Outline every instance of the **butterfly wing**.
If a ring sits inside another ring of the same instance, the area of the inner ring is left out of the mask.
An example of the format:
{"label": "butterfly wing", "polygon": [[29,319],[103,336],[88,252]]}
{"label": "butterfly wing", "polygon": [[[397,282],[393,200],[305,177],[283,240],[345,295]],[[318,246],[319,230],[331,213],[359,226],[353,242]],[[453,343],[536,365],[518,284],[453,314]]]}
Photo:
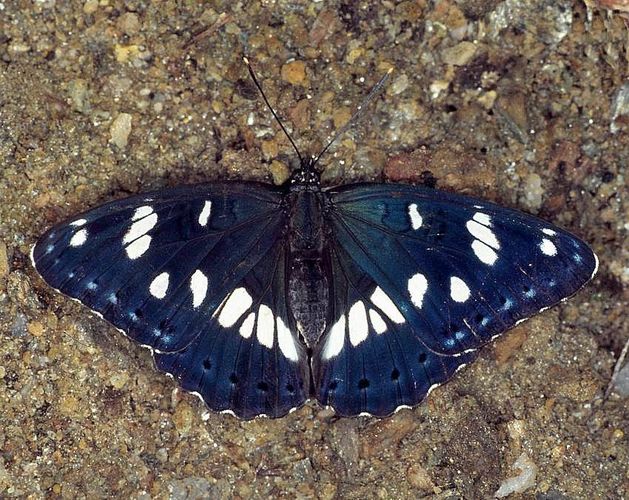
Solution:
{"label": "butterfly wing", "polygon": [[332,229],[332,241],[334,286],[341,291],[336,297],[334,320],[322,340],[314,362],[314,378],[317,396],[321,404],[332,405],[341,415],[354,415],[365,412],[380,416],[389,414],[401,406],[412,406],[421,401],[432,387],[448,380],[458,368],[472,361],[478,348],[523,320],[573,294],[594,275],[597,265],[596,257],[587,245],[574,236],[537,218],[483,201],[419,187],[403,185],[357,185],[327,191],[331,201],[328,223]]}
{"label": "butterfly wing", "polygon": [[285,260],[284,239],[286,216],[282,208],[282,195],[272,187],[255,183],[214,183],[164,190],[109,203],[78,216],[74,220],[54,227],[42,236],[33,249],[32,256],[35,268],[50,285],[94,310],[134,340],[153,349],[157,367],[172,374],[185,389],[198,392],[211,409],[230,410],[242,417],[252,417],[262,413],[278,416],[303,403],[307,399],[302,377],[304,353],[289,329],[285,299],[281,294]]}

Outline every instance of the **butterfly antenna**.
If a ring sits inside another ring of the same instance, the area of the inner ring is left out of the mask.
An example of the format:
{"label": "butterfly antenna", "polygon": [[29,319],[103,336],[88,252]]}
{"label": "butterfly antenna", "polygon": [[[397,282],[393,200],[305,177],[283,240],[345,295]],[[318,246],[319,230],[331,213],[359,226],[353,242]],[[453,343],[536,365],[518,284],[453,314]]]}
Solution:
{"label": "butterfly antenna", "polygon": [[261,95],[266,105],[279,125],[291,144],[295,151],[300,161],[300,164],[303,164],[303,159],[295,143],[288,132],[277,114],[271,105],[263,90],[261,85],[258,80],[249,61],[247,57],[242,57],[248,69],[250,75],[254,83]]}
{"label": "butterfly antenna", "polygon": [[380,93],[383,87],[394,68],[390,68],[374,86],[366,97],[361,102],[352,116],[336,133],[320,153],[314,159],[312,163],[313,167],[317,163],[322,156],[327,152],[331,145],[351,127],[355,124],[362,115],[370,102]]}

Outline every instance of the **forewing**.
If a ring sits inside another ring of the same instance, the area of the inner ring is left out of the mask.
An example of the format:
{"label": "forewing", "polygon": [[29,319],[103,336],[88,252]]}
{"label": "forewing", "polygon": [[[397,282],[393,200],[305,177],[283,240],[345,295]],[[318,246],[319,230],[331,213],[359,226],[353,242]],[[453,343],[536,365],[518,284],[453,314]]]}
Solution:
{"label": "forewing", "polygon": [[[193,387],[188,375],[200,368],[186,363],[204,362],[196,353],[206,353],[210,343],[213,356],[221,357],[220,346],[226,350],[226,360],[234,341],[229,336],[240,334],[220,316],[231,296],[232,311],[238,311],[247,293],[252,303],[258,303],[267,291],[261,287],[244,288],[246,280],[270,280],[276,275],[256,275],[254,270],[276,256],[282,243],[286,220],[281,205],[282,195],[271,187],[255,183],[216,183],[169,189],[116,201],[91,210],[49,230],[33,248],[32,257],[35,268],[50,285],[94,310],[131,338],[159,353],[173,353],[177,360],[170,364],[156,353],[158,365],[176,376],[185,388]],[[301,374],[298,360],[287,363],[274,347],[260,347],[259,337],[251,336],[247,339],[250,361],[255,362],[256,356],[265,358],[263,370],[285,374],[298,388]],[[284,411],[284,404],[293,405],[303,395],[297,389],[293,398],[264,408],[270,413]],[[240,411],[241,407],[232,408],[209,396],[206,401],[211,408]],[[225,384],[224,380],[205,376],[217,384]],[[276,367],[269,361],[271,354],[276,356]],[[210,393],[205,381],[203,397]]]}
{"label": "forewing", "polygon": [[[330,404],[343,416],[364,412],[385,416],[401,405],[414,405],[423,399],[431,386],[445,382],[460,366],[469,362],[479,347],[523,320],[573,294],[594,275],[598,262],[590,248],[576,237],[537,218],[483,201],[419,187],[402,185],[360,185],[328,191],[332,203],[327,222],[332,229],[331,247],[337,248],[336,268],[345,270],[346,282],[361,280],[366,284],[354,288],[361,291],[362,301],[367,309],[367,334],[357,333],[364,330],[362,313],[350,314],[359,297],[350,293],[335,313],[335,320],[322,340],[315,378],[318,398],[324,404]],[[369,309],[374,310],[385,323],[378,328],[372,320]],[[345,323],[343,335],[334,335],[334,326],[340,321]]]}

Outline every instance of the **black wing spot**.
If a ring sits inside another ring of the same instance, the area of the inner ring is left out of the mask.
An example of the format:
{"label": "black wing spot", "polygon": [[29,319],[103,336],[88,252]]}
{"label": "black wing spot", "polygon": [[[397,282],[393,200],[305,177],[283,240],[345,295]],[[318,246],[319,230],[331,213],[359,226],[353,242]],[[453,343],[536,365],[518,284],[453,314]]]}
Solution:
{"label": "black wing spot", "polygon": [[423,352],[419,354],[418,359],[419,363],[423,364],[424,363],[427,361],[427,357],[426,353],[423,353]]}
{"label": "black wing spot", "polygon": [[229,380],[232,385],[236,385],[239,381],[239,380],[236,374],[234,373],[233,373],[229,376]]}
{"label": "black wing spot", "polygon": [[475,316],[474,320],[477,324],[481,324],[485,317],[481,314],[479,313]]}
{"label": "black wing spot", "polygon": [[399,379],[400,375],[400,373],[398,369],[396,368],[394,368],[391,374],[391,379],[392,381],[396,381]]}
{"label": "black wing spot", "polygon": [[206,358],[203,362],[203,368],[206,370],[210,370],[212,366],[211,360],[208,358]]}
{"label": "black wing spot", "polygon": [[294,386],[291,384],[287,384],[286,387],[287,392],[291,393],[289,394],[294,394],[295,390]]}
{"label": "black wing spot", "polygon": [[258,391],[259,390],[262,392],[267,392],[269,389],[269,387],[267,383],[263,381],[262,381],[257,384]]}
{"label": "black wing spot", "polygon": [[331,380],[328,386],[328,390],[333,391],[334,391],[337,389],[338,385],[338,381],[336,380]]}
{"label": "black wing spot", "polygon": [[361,390],[366,389],[368,388],[370,384],[369,380],[365,379],[361,379],[358,384],[358,388]]}

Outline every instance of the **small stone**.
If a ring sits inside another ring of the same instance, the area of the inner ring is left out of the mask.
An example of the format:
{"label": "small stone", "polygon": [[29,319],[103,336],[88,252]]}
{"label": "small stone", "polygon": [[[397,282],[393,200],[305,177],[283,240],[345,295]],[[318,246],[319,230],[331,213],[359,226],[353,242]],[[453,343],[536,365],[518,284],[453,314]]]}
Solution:
{"label": "small stone", "polygon": [[91,14],[95,13],[98,9],[99,5],[99,0],[87,0],[84,4],[83,8],[83,12],[88,15]]}
{"label": "small stone", "polygon": [[0,241],[0,278],[3,278],[9,275],[9,264],[7,248],[6,244],[2,241]]}
{"label": "small stone", "polygon": [[527,329],[521,326],[512,330],[506,335],[496,342],[494,350],[494,354],[498,365],[501,366],[505,364],[527,339]]}
{"label": "small stone", "polygon": [[132,126],[132,115],[127,113],[119,113],[110,126],[110,134],[111,136],[110,141],[120,149],[125,149],[128,143],[129,134],[130,134]]}
{"label": "small stone", "polygon": [[447,64],[455,66],[464,66],[473,58],[477,50],[477,45],[468,41],[464,41],[452,47],[447,48],[442,51],[442,60]]}
{"label": "small stone", "polygon": [[273,160],[269,168],[271,174],[273,179],[273,183],[278,186],[284,184],[288,179],[290,175],[290,171],[287,165],[282,162],[278,160]]}
{"label": "small stone", "polygon": [[408,412],[400,412],[388,419],[376,422],[362,437],[362,449],[361,456],[365,458],[373,457],[385,449],[391,451],[408,435],[417,427],[418,423],[411,416]]}
{"label": "small stone", "polygon": [[346,60],[348,64],[354,64],[355,61],[364,55],[365,51],[365,49],[361,47],[351,49],[346,57]]}
{"label": "small stone", "polygon": [[79,401],[73,394],[67,394],[61,398],[59,404],[59,411],[63,416],[72,417],[76,416],[78,412],[79,406]]}
{"label": "small stone", "polygon": [[522,203],[531,211],[537,212],[542,205],[542,198],[544,191],[542,187],[542,179],[537,173],[531,173],[526,177],[521,198]]}
{"label": "small stone", "polygon": [[277,142],[273,139],[269,140],[265,140],[261,142],[261,147],[262,153],[265,159],[269,159],[277,157],[279,150]]}
{"label": "small stone", "polygon": [[68,86],[68,92],[74,110],[83,113],[89,109],[88,90],[88,85],[86,80],[82,79],[73,79]]}
{"label": "small stone", "polygon": [[125,386],[129,379],[129,375],[125,372],[115,373],[109,378],[109,382],[114,389],[118,390],[122,389]]}
{"label": "small stone", "polygon": [[406,74],[402,74],[397,77],[389,87],[386,94],[393,95],[398,95],[404,92],[408,88],[409,84],[409,79]]}
{"label": "small stone", "polygon": [[339,107],[333,111],[332,117],[334,126],[337,130],[343,126],[348,122],[352,115],[352,111],[347,107]]}
{"label": "small stone", "polygon": [[137,14],[132,12],[128,12],[120,16],[117,21],[117,27],[124,33],[128,35],[132,35],[136,34],[139,30],[140,24]]}
{"label": "small stone", "polygon": [[182,402],[178,404],[173,416],[173,422],[176,428],[180,435],[184,435],[188,434],[191,428],[194,417],[194,413],[191,407],[186,402]]}
{"label": "small stone", "polygon": [[281,72],[281,76],[283,80],[291,84],[296,85],[303,85],[306,80],[306,64],[302,61],[292,61],[282,66]]}
{"label": "small stone", "polygon": [[[629,115],[629,83],[624,83],[615,94],[612,101],[610,130],[613,135],[622,128],[622,120],[617,120],[621,117],[625,117]],[[625,124],[628,120],[624,120]]]}
{"label": "small stone", "polygon": [[124,45],[116,44],[114,47],[114,51],[115,57],[117,62],[122,63],[126,63],[135,58],[139,55],[139,47],[136,45]]}
{"label": "small stone", "polygon": [[527,96],[522,92],[518,90],[513,91],[509,90],[502,90],[496,102],[496,109],[499,115],[504,121],[509,130],[521,143],[525,144],[528,142],[530,129],[526,105],[529,100]]}
{"label": "small stone", "polygon": [[38,321],[33,321],[28,324],[27,329],[30,334],[36,337],[41,337],[43,334],[45,329],[42,323]]}
{"label": "small stone", "polygon": [[513,465],[514,468],[519,470],[520,474],[517,476],[508,478],[502,482],[499,489],[493,494],[497,498],[503,498],[512,494],[513,493],[522,493],[528,489],[535,486],[535,480],[538,468],[532,460],[523,452]]}
{"label": "small stone", "polygon": [[614,381],[614,390],[622,397],[629,397],[629,362],[624,367],[619,370],[615,380]]}
{"label": "small stone", "polygon": [[433,493],[435,486],[428,472],[421,465],[416,464],[410,466],[407,470],[406,476],[409,483],[414,487],[425,493]]}

